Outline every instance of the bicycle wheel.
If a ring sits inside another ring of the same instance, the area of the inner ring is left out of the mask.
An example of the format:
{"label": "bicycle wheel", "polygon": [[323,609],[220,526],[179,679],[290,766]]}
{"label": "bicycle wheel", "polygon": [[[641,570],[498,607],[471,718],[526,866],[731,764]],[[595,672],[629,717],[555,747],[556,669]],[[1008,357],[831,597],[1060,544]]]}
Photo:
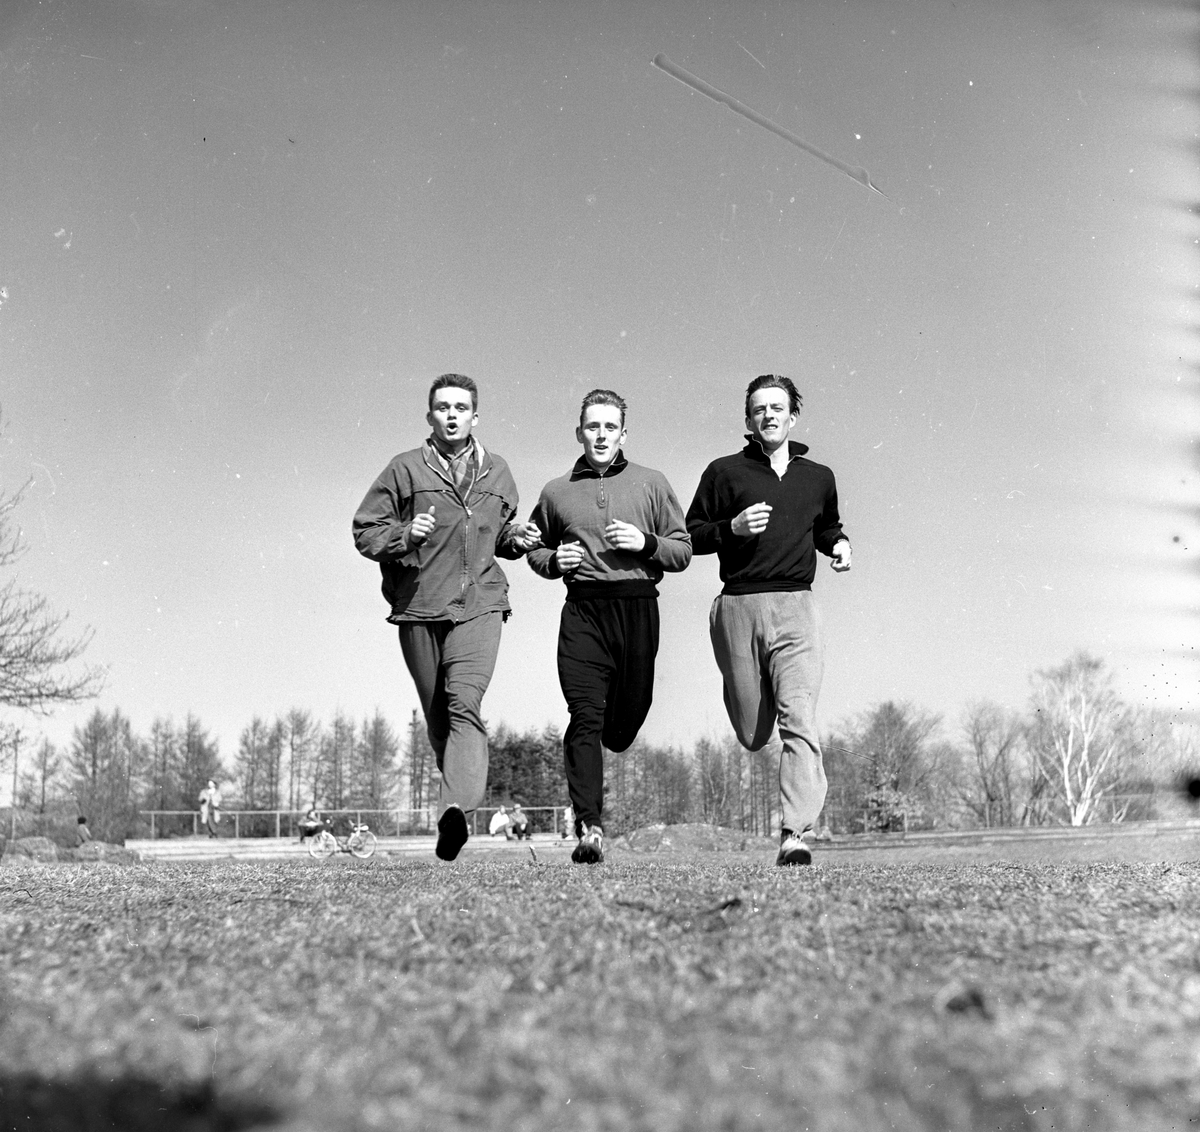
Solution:
{"label": "bicycle wheel", "polygon": [[369,831],[353,834],[349,842],[349,850],[356,858],[369,858],[375,852],[377,840],[374,834]]}
{"label": "bicycle wheel", "polygon": [[332,834],[327,830],[322,830],[308,840],[308,853],[315,859],[322,860],[332,855],[336,849],[336,842]]}

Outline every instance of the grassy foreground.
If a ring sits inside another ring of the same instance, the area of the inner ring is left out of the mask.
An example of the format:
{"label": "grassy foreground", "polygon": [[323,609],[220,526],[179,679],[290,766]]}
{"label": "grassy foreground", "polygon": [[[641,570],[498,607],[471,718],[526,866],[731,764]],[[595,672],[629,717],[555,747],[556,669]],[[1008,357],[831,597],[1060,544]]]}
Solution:
{"label": "grassy foreground", "polygon": [[914,866],[827,865],[787,871],[727,854],[675,859],[614,854],[599,868],[512,858],[444,864],[407,861],[18,866],[0,867],[0,1127],[27,1130],[321,1129],[700,1130],[1166,1129],[1200,1126],[1200,868],[1197,864]]}

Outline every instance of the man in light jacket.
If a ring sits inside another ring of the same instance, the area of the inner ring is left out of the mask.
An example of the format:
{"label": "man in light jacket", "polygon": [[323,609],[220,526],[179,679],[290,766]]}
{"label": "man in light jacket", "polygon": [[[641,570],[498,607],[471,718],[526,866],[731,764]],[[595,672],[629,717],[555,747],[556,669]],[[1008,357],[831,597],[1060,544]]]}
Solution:
{"label": "man in light jacket", "polygon": [[472,432],[478,421],[478,389],[472,378],[446,373],[432,382],[426,418],[433,433],[421,447],[395,456],[367,492],[352,522],[357,551],[380,564],[383,594],[391,609],[387,620],[397,625],[402,652],[418,693],[441,778],[436,855],[443,860],[454,860],[469,837],[467,819],[484,797],[488,763],[487,736],[480,705],[493,673],[503,622],[510,615],[506,578],[494,556],[516,559],[540,542],[536,527],[515,520],[519,495],[505,460],[485,449]]}

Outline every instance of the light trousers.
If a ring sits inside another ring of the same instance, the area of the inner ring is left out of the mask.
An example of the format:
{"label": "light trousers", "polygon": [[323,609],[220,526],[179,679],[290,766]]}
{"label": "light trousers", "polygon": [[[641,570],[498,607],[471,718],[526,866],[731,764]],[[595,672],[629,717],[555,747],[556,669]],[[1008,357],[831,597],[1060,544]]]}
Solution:
{"label": "light trousers", "polygon": [[399,638],[404,659],[416,686],[427,727],[427,734],[442,777],[439,794],[439,818],[450,805],[456,805],[468,814],[475,810],[485,795],[488,765],[487,733],[480,707],[495,668],[504,614],[498,610],[458,623],[450,621],[404,622],[399,625]]}
{"label": "light trousers", "polygon": [[710,635],[716,661],[724,681],[724,703],[739,743],[755,752],[767,744],[777,726],[782,745],[780,765],[780,797],[783,827],[798,833],[813,829],[824,804],[827,786],[815,717],[816,704],[822,679],[824,650],[819,611],[811,590],[717,596],[710,610]]}

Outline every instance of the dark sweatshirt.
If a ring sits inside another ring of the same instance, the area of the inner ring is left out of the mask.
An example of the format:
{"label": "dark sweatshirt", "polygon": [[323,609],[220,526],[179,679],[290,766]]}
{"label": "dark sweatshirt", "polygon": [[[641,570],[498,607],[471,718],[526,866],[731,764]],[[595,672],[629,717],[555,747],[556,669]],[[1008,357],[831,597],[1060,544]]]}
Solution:
{"label": "dark sweatshirt", "polygon": [[[741,452],[712,461],[703,474],[685,521],[695,554],[718,553],[723,593],[733,595],[810,589],[815,574],[816,550],[831,556],[834,545],[845,536],[840,523],[835,479],[830,469],[803,457],[808,446],[789,441],[790,461],[782,479],[777,476],[758,441],[748,436],[748,444]],[[766,530],[756,536],[739,537],[732,532],[731,521],[751,504],[766,502],[773,507]]]}

